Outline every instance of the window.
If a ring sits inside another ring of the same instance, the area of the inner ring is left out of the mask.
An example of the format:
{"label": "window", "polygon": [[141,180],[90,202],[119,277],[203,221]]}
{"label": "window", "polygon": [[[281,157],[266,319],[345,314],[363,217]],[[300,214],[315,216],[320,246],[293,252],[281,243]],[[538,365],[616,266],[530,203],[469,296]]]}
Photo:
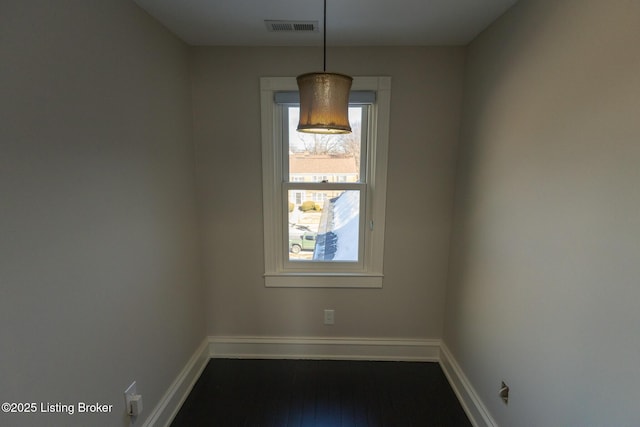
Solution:
{"label": "window", "polygon": [[261,78],[263,169],[263,196],[265,259],[265,286],[325,287],[382,287],[382,264],[384,229],[390,88],[390,77],[356,77],[353,84],[349,112],[354,133],[347,135],[317,135],[301,134],[295,131],[299,110],[295,78]]}

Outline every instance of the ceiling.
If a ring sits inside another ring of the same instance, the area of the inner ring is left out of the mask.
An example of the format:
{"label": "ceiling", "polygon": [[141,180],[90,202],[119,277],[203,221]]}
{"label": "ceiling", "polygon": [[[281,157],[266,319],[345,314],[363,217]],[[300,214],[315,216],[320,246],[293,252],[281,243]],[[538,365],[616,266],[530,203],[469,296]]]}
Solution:
{"label": "ceiling", "polygon": [[[327,46],[465,45],[518,0],[327,0]],[[252,46],[305,46],[322,45],[323,0],[133,0],[140,6],[187,43],[193,45]],[[269,32],[264,20],[293,20],[318,21],[320,30],[315,32]]]}

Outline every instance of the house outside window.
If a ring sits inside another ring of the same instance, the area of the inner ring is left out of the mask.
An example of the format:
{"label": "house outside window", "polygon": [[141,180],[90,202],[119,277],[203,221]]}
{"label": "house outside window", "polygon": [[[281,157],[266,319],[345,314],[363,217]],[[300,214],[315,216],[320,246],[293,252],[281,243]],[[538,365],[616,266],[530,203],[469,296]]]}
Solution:
{"label": "house outside window", "polygon": [[383,248],[390,89],[390,77],[355,77],[352,89],[349,112],[354,133],[346,135],[312,135],[295,132],[299,111],[295,78],[261,78],[261,91],[263,160],[263,203],[265,240],[265,286],[323,287],[381,287],[383,278],[382,261]]}

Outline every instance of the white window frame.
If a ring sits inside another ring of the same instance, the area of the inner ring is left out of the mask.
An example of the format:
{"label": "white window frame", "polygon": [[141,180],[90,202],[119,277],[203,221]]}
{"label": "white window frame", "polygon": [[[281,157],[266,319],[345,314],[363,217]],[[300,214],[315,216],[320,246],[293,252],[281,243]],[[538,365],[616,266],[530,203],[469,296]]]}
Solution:
{"label": "white window frame", "polygon": [[287,267],[290,263],[285,258],[288,242],[284,240],[283,219],[288,213],[283,205],[283,158],[282,106],[275,104],[274,98],[276,91],[298,91],[295,77],[264,77],[260,79],[261,97],[263,192],[264,242],[265,270],[264,277],[266,287],[310,287],[381,288],[383,283],[383,263],[385,220],[387,163],[389,132],[391,77],[354,77],[352,91],[375,91],[376,102],[370,106],[366,167],[367,179],[366,185],[365,228],[360,240],[363,244],[363,262],[355,269],[342,267],[342,263],[326,263],[320,268],[295,269]]}

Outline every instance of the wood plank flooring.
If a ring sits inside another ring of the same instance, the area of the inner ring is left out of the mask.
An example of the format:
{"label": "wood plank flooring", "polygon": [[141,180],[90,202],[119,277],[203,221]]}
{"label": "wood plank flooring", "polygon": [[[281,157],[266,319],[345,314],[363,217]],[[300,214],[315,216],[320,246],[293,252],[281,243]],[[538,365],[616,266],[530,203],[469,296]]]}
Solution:
{"label": "wood plank flooring", "polygon": [[437,363],[309,360],[263,360],[211,359],[170,427],[218,426],[223,427],[245,426],[302,427],[406,427],[410,426],[439,427],[472,427]]}

